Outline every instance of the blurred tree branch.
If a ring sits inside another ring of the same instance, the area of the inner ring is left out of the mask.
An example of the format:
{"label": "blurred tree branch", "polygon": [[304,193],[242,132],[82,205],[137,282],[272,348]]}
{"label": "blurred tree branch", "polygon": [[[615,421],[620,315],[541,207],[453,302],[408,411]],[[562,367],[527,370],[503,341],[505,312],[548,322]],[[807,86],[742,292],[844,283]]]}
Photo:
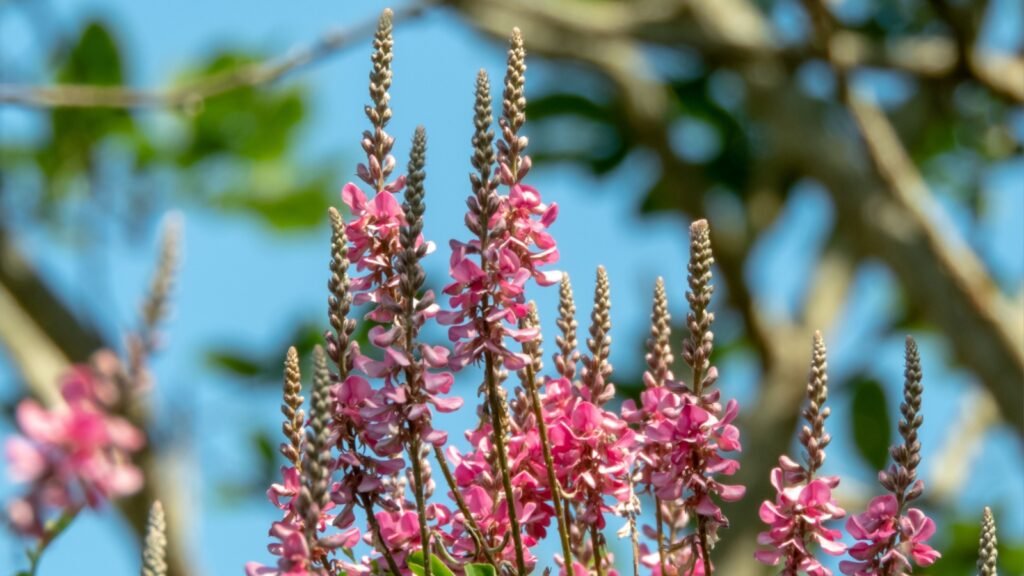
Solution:
{"label": "blurred tree branch", "polygon": [[[0,103],[33,107],[56,108],[155,108],[161,107],[194,109],[210,98],[243,88],[270,84],[286,75],[315,64],[334,55],[354,42],[372,35],[376,25],[376,19],[359,24],[347,30],[329,32],[310,45],[291,50],[279,58],[245,65],[190,82],[182,86],[155,90],[142,90],[124,86],[111,86],[76,84],[63,84],[48,86],[28,86],[0,84]],[[396,22],[422,15],[431,3],[427,1],[413,4],[395,11],[394,18]]]}
{"label": "blurred tree branch", "polygon": [[[921,299],[925,315],[952,340],[958,358],[980,376],[1001,404],[1004,417],[1024,434],[1024,335],[1017,326],[1024,313],[1003,296],[980,262],[963,244],[952,241],[956,231],[936,228],[918,192],[889,186],[886,181],[893,171],[913,169],[905,151],[899,154],[903,161],[891,159],[895,150],[903,150],[898,140],[886,142],[884,173],[873,170],[871,146],[867,153],[846,135],[831,130],[829,104],[811,99],[785,80],[785,62],[778,60],[769,27],[755,7],[742,0],[694,1],[683,3],[689,19],[672,22],[677,33],[661,32],[660,39],[670,46],[690,46],[689,39],[696,37],[732,48],[741,47],[753,60],[738,63],[718,58],[723,52],[700,52],[713,65],[730,66],[743,75],[749,92],[747,112],[764,131],[774,159],[826,185],[840,216],[836,229],[850,245],[889,264],[909,294]],[[612,80],[624,95],[634,137],[653,148],[664,161],[675,157],[669,150],[664,95],[656,80],[645,76],[641,37],[631,36],[647,16],[660,21],[667,13],[654,10],[664,2],[644,2],[627,9],[617,4],[588,5],[588,10],[577,10],[579,0],[543,4],[529,0],[517,3],[482,1],[454,3],[485,31],[499,37],[514,24],[529,32],[532,50],[553,57],[581,60]],[[664,171],[680,170],[679,178],[701,182],[700,169],[674,160]],[[698,198],[680,198],[680,208],[696,217],[705,215]]]}

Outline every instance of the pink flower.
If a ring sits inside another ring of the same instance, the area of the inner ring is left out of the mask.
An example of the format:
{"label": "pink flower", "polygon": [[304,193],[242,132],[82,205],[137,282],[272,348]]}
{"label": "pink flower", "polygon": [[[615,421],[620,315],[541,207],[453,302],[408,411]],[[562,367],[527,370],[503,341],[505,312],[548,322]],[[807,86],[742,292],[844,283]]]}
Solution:
{"label": "pink flower", "polygon": [[[517,183],[509,186],[508,196],[499,195],[497,209],[488,222],[487,245],[482,247],[479,238],[466,243],[452,240],[451,244],[450,275],[454,281],[443,288],[452,310],[439,315],[439,322],[450,325],[449,339],[456,344],[452,362],[454,370],[479,360],[485,350],[490,350],[509,370],[518,370],[527,362],[521,354],[510,349],[506,343],[506,337],[518,342],[531,341],[536,335],[536,329],[520,330],[517,322],[527,314],[525,287],[531,277],[539,286],[548,286],[558,282],[560,273],[541,270],[542,266],[557,262],[559,255],[555,240],[546,230],[557,217],[557,204],[545,205],[535,187]],[[468,222],[478,216],[471,210],[466,217]]]}
{"label": "pink flower", "polygon": [[604,499],[609,496],[617,503],[627,502],[631,496],[629,477],[632,464],[635,434],[616,414],[601,409],[580,397],[572,398],[567,409],[561,407],[558,397],[567,386],[560,380],[551,388],[556,400],[545,405],[545,418],[549,427],[549,438],[557,478],[568,494],[581,505],[580,521],[588,525],[593,524],[600,528],[606,526],[605,513],[615,510]]}
{"label": "pink flower", "polygon": [[276,568],[268,567],[255,562],[246,563],[245,570],[247,576],[313,576],[318,573],[313,569],[310,551],[301,527],[287,522],[281,521],[273,524],[270,530],[270,535],[279,541],[268,545],[268,550],[273,554],[280,557]]}
{"label": "pink flower", "polygon": [[925,543],[935,532],[934,522],[918,509],[910,508],[905,516],[899,516],[899,505],[895,495],[887,494],[873,499],[870,503],[867,511],[849,518],[846,525],[847,530],[858,542],[850,548],[849,553],[856,561],[845,561],[840,564],[841,572],[849,576],[874,576],[891,566],[898,566],[900,570],[911,571],[911,560],[920,567],[929,566],[940,557],[939,553]]}
{"label": "pink flower", "polygon": [[783,573],[795,576],[799,572],[804,572],[812,576],[831,576],[831,571],[820,564],[809,549],[809,544],[816,543],[829,555],[840,555],[847,549],[839,540],[841,532],[825,527],[825,521],[845,516],[845,511],[834,502],[831,491],[839,482],[838,477],[819,477],[809,482],[792,485],[786,483],[786,473],[782,466],[772,470],[771,481],[777,492],[775,502],[766,501],[762,503],[759,514],[762,521],[769,525],[769,529],[758,536],[758,543],[772,548],[759,551],[754,556],[764,564],[777,565],[780,560],[784,561]]}
{"label": "pink flower", "polygon": [[68,510],[83,506],[98,507],[107,501],[135,493],[143,484],[142,472],[131,462],[132,455],[140,450],[145,442],[144,434],[125,419],[111,414],[109,402],[117,401],[117,385],[102,373],[89,366],[75,366],[63,380],[61,391],[65,404],[47,410],[33,400],[22,400],[16,411],[16,421],[21,433],[6,442],[6,453],[13,479],[31,484],[29,493],[11,505],[11,517],[17,529],[26,534],[41,535],[46,514],[55,509]]}

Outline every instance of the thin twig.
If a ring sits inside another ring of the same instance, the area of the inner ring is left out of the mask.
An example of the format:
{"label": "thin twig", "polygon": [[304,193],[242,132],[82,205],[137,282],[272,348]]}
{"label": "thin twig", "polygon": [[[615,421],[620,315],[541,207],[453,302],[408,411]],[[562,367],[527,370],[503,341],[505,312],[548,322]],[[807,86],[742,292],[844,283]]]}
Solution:
{"label": "thin twig", "polygon": [[[147,108],[179,108],[194,109],[208,99],[243,88],[267,85],[291,73],[329,58],[354,42],[374,33],[377,22],[376,18],[345,30],[327,32],[314,43],[276,58],[248,64],[187,83],[183,86],[163,89],[136,89],[125,86],[110,86],[75,84],[44,86],[31,86],[0,84],[0,103],[39,108],[115,108],[124,109]],[[434,2],[427,0],[396,10],[394,14],[394,21],[421,16]]]}

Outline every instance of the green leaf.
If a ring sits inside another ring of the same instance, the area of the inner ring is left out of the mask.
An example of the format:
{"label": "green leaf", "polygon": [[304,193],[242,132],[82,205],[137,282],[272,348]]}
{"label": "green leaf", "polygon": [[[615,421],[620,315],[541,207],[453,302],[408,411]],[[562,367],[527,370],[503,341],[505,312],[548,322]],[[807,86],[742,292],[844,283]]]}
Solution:
{"label": "green leaf", "polygon": [[[425,572],[424,565],[424,555],[421,549],[411,553],[407,557],[407,567],[417,576],[424,576]],[[431,561],[430,563],[432,576],[454,576],[453,572],[443,563],[437,555],[431,555]]]}
{"label": "green leaf", "polygon": [[[326,174],[315,175],[311,178],[302,176],[290,167],[281,167],[283,173],[267,174],[264,180],[257,176],[261,171],[257,165],[251,177],[240,186],[218,196],[215,202],[220,209],[231,212],[240,211],[254,215],[272,228],[279,231],[293,231],[314,228],[325,220],[330,201],[330,177]],[[302,181],[294,182],[301,177]]]}
{"label": "green leaf", "polygon": [[888,451],[891,443],[892,425],[884,391],[877,381],[867,378],[860,378],[853,383],[853,397],[851,402],[853,434],[856,448],[863,458],[877,470],[883,470],[888,460]]}
{"label": "green leaf", "polygon": [[[190,122],[190,138],[178,161],[182,166],[192,166],[218,154],[227,154],[250,160],[264,160],[283,157],[294,142],[297,131],[306,112],[306,92],[297,86],[283,87],[240,88],[205,100],[199,108],[185,118]],[[183,81],[190,82],[239,70],[261,59],[257,56],[238,52],[225,52],[213,56],[194,73],[187,76]]]}
{"label": "green leaf", "polygon": [[[58,108],[51,112],[51,127],[49,144],[38,151],[37,162],[43,172],[53,180],[63,184],[76,178],[93,167],[98,145],[113,134],[130,134],[135,131],[131,115],[126,110]],[[88,22],[64,57],[59,56],[56,76],[58,83],[76,83],[94,85],[119,85],[125,82],[118,43],[102,22]],[[67,186],[46,189],[51,199],[63,193]]]}
{"label": "green leaf", "polygon": [[497,573],[495,567],[489,564],[468,564],[464,566],[465,576],[496,576]]}

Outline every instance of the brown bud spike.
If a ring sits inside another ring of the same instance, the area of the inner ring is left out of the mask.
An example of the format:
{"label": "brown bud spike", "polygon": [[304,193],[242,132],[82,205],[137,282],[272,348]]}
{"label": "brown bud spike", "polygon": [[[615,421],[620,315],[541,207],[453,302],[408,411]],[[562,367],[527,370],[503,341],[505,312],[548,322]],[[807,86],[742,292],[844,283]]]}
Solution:
{"label": "brown bud spike", "polygon": [[911,336],[907,336],[905,346],[905,365],[904,400],[900,405],[901,419],[898,426],[900,434],[903,439],[903,449],[895,451],[897,464],[905,467],[908,473],[907,485],[913,482],[916,476],[916,469],[920,462],[920,454],[921,446],[918,436],[918,431],[923,422],[923,417],[920,413],[923,392],[921,362],[917,344]]}
{"label": "brown bud spike", "polygon": [[584,388],[590,391],[590,401],[600,406],[612,398],[615,392],[613,384],[606,379],[612,372],[612,366],[609,361],[611,340],[610,333],[611,326],[610,313],[610,288],[607,273],[603,265],[597,268],[597,279],[594,296],[594,306],[591,316],[590,336],[587,340],[587,345],[590,355],[582,358],[583,367],[581,374],[581,381]]}
{"label": "brown bud spike", "polygon": [[814,472],[821,467],[825,459],[825,449],[831,439],[823,426],[831,410],[825,406],[828,392],[827,355],[825,344],[821,333],[816,331],[814,335],[811,367],[807,388],[808,403],[803,412],[803,416],[807,423],[800,432],[800,439],[805,448],[805,456],[807,464],[808,476],[813,476]]}
{"label": "brown bud spike", "polygon": [[281,445],[281,452],[301,474],[301,457],[304,417],[302,406],[304,399],[301,395],[301,378],[298,353],[295,347],[289,347],[284,364],[284,383],[282,413],[285,417],[282,427],[282,431],[289,442]]}
{"label": "brown bud spike", "polygon": [[525,59],[526,53],[522,33],[517,26],[512,32],[510,39],[503,97],[503,117],[511,129],[512,133],[516,134],[523,124],[525,120],[526,101],[525,96],[525,76],[526,66]]}
{"label": "brown bud spike", "polygon": [[351,368],[352,359],[349,352],[356,323],[354,319],[348,318],[351,307],[352,297],[350,291],[350,281],[348,275],[348,245],[343,218],[335,208],[331,207],[328,212],[332,231],[331,238],[331,252],[328,305],[328,317],[335,334],[329,334],[327,338],[330,356],[337,366],[340,379],[346,378]]}
{"label": "brown bud spike", "polygon": [[155,501],[150,510],[144,542],[141,576],[166,576],[168,569],[166,558],[167,539],[166,534],[166,522],[163,507],[159,501]]}
{"label": "brown bud spike", "polygon": [[313,349],[313,366],[314,370],[310,420],[306,437],[303,463],[302,488],[298,497],[297,510],[302,517],[308,546],[312,549],[316,541],[316,532],[321,512],[329,502],[330,464],[332,458],[330,442],[331,398],[330,390],[332,379],[328,370],[326,353],[319,345]]}
{"label": "brown bud spike", "polygon": [[702,219],[694,222],[691,226],[690,258],[688,266],[688,281],[690,290],[686,294],[690,309],[687,320],[690,337],[684,344],[683,358],[694,371],[693,391],[698,396],[703,395],[704,381],[710,367],[710,358],[713,348],[713,334],[710,329],[715,317],[709,309],[713,288],[711,281],[711,266],[714,261],[711,248],[710,231],[707,221]]}
{"label": "brown bud spike", "polygon": [[403,207],[406,223],[400,230],[400,244],[403,250],[399,258],[398,267],[403,305],[405,330],[411,330],[410,338],[415,338],[418,326],[414,319],[416,299],[425,281],[425,275],[420,260],[426,253],[426,246],[417,246],[417,242],[421,236],[425,209],[424,199],[425,193],[424,183],[426,175],[424,170],[426,159],[426,133],[422,126],[415,131],[408,167],[404,202]]}
{"label": "brown bud spike", "polygon": [[577,337],[577,322],[575,318],[576,310],[569,274],[563,272],[559,292],[559,316],[557,320],[557,325],[561,333],[555,339],[558,350],[553,359],[558,373],[571,383],[575,377],[577,364],[579,357]]}
{"label": "brown bud spike", "polygon": [[646,360],[648,367],[643,376],[645,384],[649,387],[663,386],[667,381],[672,379],[671,366],[674,360],[671,348],[671,319],[668,309],[667,295],[663,278],[659,277],[656,282],[652,307],[650,336],[647,341],[647,349]]}
{"label": "brown bud spike", "polygon": [[997,567],[998,551],[996,533],[996,525],[990,508],[985,506],[981,526],[981,532],[979,540],[979,549],[977,566],[978,568],[978,576],[997,576]]}
{"label": "brown bud spike", "polygon": [[172,289],[179,261],[182,230],[182,219],[178,214],[167,218],[162,238],[157,268],[151,282],[147,297],[143,305],[142,316],[145,331],[150,334],[167,315],[170,293]]}
{"label": "brown bud spike", "polygon": [[391,85],[392,79],[391,65],[393,57],[393,12],[389,9],[385,9],[381,14],[374,37],[369,92],[373,107],[367,110],[367,114],[374,128],[383,129],[390,119],[389,98],[388,91]]}

